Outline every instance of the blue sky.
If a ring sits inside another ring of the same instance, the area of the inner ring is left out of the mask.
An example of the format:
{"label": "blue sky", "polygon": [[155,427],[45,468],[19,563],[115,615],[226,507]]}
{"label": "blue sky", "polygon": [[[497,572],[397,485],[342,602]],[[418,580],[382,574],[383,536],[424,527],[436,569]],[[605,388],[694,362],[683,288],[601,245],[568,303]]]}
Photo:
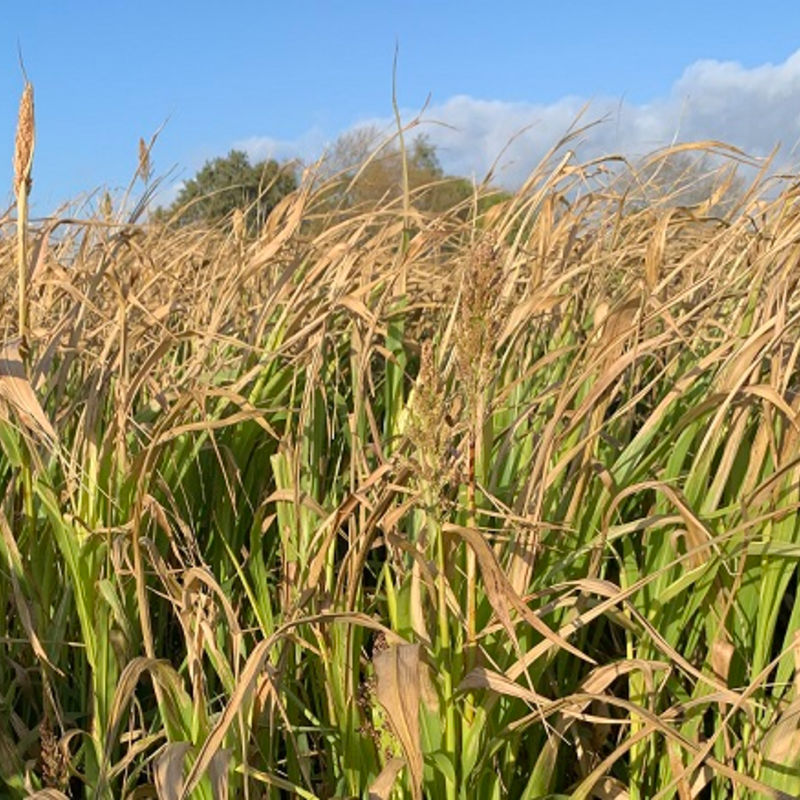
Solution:
{"label": "blue sky", "polygon": [[586,101],[592,101],[585,119],[609,118],[592,135],[586,152],[645,152],[674,138],[721,137],[760,156],[781,139],[788,159],[800,138],[800,5],[778,1],[637,3],[623,2],[454,2],[446,1],[250,2],[79,0],[42,0],[5,7],[0,40],[0,141],[8,156],[0,161],[0,203],[10,201],[11,161],[17,109],[22,86],[17,53],[18,42],[36,93],[37,135],[33,202],[41,213],[99,187],[123,189],[136,168],[138,137],[148,138],[166,121],[153,155],[156,172],[174,171],[174,180],[191,177],[206,159],[243,146],[254,158],[299,156],[310,160],[341,133],[366,121],[390,122],[394,45],[399,45],[398,93],[409,120],[431,98],[426,117],[452,125],[424,127],[439,148],[443,163],[452,171],[481,177],[514,134],[531,125],[508,154],[499,179],[509,184],[522,180],[548,146],[554,144]]}

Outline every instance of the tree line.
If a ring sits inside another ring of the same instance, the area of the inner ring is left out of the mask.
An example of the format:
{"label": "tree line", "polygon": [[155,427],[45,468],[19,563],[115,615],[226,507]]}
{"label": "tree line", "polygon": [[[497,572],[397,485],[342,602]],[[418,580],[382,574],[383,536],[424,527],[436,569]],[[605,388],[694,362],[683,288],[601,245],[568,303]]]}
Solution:
{"label": "tree line", "polygon": [[[448,174],[443,168],[435,145],[424,135],[417,136],[403,149],[395,138],[384,142],[378,127],[366,126],[345,133],[332,145],[319,167],[320,179],[326,181],[326,201],[330,209],[346,213],[356,213],[401,199],[406,189],[411,193],[414,207],[423,212],[444,212],[462,205],[473,196],[473,182],[467,178]],[[279,201],[299,188],[299,168],[297,162],[268,159],[252,162],[244,151],[233,149],[225,156],[208,160],[194,177],[186,181],[172,205],[156,210],[156,218],[179,225],[215,225],[232,222],[234,211],[240,211],[248,232],[258,232]],[[674,205],[694,206],[714,197],[714,210],[721,211],[743,192],[742,179],[724,181],[705,155],[697,158],[679,151],[662,159],[643,160],[623,177],[623,190],[633,208],[666,201]],[[509,197],[509,192],[499,190],[480,199],[484,207]]]}
{"label": "tree line", "polygon": [[[440,212],[452,209],[473,196],[473,184],[468,178],[446,174],[435,147],[425,135],[414,137],[403,150],[395,139],[384,143],[377,128],[364,126],[344,134],[332,145],[319,167],[319,177],[326,185],[326,201],[332,210],[353,213],[402,198],[406,182],[415,207],[421,211]],[[281,200],[299,187],[298,164],[290,161],[282,162],[271,158],[255,162],[242,150],[231,150],[228,155],[208,160],[194,177],[184,183],[175,201],[169,207],[157,209],[156,218],[179,225],[215,225],[232,219],[234,210],[242,211],[248,231],[259,231],[270,213]]]}

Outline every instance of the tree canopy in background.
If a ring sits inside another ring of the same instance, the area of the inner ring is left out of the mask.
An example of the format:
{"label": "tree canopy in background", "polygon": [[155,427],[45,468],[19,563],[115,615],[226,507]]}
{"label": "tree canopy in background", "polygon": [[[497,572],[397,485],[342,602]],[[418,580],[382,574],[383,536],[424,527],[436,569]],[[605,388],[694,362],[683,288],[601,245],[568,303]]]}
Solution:
{"label": "tree canopy in background", "polygon": [[[324,161],[326,175],[341,178],[339,187],[332,197],[342,209],[366,209],[401,197],[404,189],[404,154],[396,138],[386,142],[376,126],[363,126],[341,135],[332,146]],[[425,135],[421,135],[411,140],[406,149],[405,161],[413,205],[421,211],[447,211],[473,194],[472,182],[464,177],[447,175],[441,165],[436,148]]]}
{"label": "tree canopy in background", "polygon": [[229,217],[236,208],[244,212],[247,228],[252,231],[260,227],[274,207],[286,196],[297,188],[297,177],[291,165],[283,164],[271,159],[251,164],[247,154],[238,150],[231,150],[227,157],[219,157],[205,163],[196,176],[185,183],[174,203],[163,214],[182,225],[196,223],[215,224]]}
{"label": "tree canopy in background", "polygon": [[[407,174],[412,205],[419,211],[437,213],[448,211],[460,205],[466,209],[465,202],[475,193],[472,181],[466,178],[446,174],[440,162],[436,148],[425,135],[410,140],[404,151],[396,139],[386,140],[375,126],[365,126],[345,133],[336,140],[322,162],[321,178],[329,183],[327,202],[330,208],[345,214],[372,209],[402,199]],[[182,225],[201,224],[212,226],[231,218],[236,208],[245,213],[246,229],[252,233],[260,229],[275,206],[298,187],[297,172],[293,165],[271,159],[252,164],[244,151],[232,150],[228,155],[207,161],[197,174],[184,184],[176,200],[168,208],[157,211],[157,218]],[[481,212],[508,194],[507,192],[481,193]]]}
{"label": "tree canopy in background", "polygon": [[[413,138],[402,148],[397,138],[386,139],[376,126],[364,126],[344,133],[334,142],[322,161],[320,177],[329,184],[326,201],[330,209],[346,215],[366,211],[401,200],[404,194],[406,175],[412,204],[420,212],[441,213],[460,207],[465,215],[472,213],[467,202],[474,194],[473,182],[466,177],[446,174],[435,145],[424,134]],[[212,226],[231,218],[235,209],[243,211],[247,230],[252,233],[260,229],[275,206],[298,187],[296,165],[269,159],[252,164],[245,152],[233,149],[227,156],[208,160],[195,176],[184,184],[176,200],[166,209],[158,209],[157,217],[180,225],[203,224]],[[723,214],[741,199],[745,181],[729,166],[719,170],[708,154],[698,155],[676,151],[661,153],[633,163],[627,172],[620,176],[622,192],[627,195],[629,208],[645,208],[655,205],[688,206],[707,205],[706,213]],[[509,196],[508,191],[498,190],[480,193],[477,211],[479,215]]]}

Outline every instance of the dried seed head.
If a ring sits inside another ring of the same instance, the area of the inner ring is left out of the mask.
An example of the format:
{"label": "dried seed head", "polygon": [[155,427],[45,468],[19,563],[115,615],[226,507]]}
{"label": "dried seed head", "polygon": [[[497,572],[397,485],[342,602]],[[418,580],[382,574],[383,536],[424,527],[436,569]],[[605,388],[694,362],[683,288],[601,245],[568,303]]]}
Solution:
{"label": "dried seed head", "polygon": [[417,459],[414,466],[418,481],[429,488],[436,494],[448,482],[451,469],[450,447],[451,429],[444,423],[447,407],[447,391],[438,369],[432,342],[428,339],[422,343],[420,369],[412,398],[410,402],[410,422],[407,435],[417,450]]}
{"label": "dried seed head", "polygon": [[14,165],[14,196],[18,198],[23,188],[26,194],[30,191],[35,135],[33,86],[28,81],[25,86],[20,104],[15,144]]}
{"label": "dried seed head", "polygon": [[102,197],[100,205],[100,212],[105,222],[111,222],[113,215],[113,201],[111,195],[108,191],[105,191]]}
{"label": "dried seed head", "polygon": [[456,333],[456,349],[459,378],[466,395],[467,405],[471,407],[491,374],[491,362],[503,312],[500,290],[501,269],[499,246],[493,234],[489,233],[476,245],[464,265],[462,291]]}
{"label": "dried seed head", "polygon": [[233,213],[232,220],[232,226],[235,240],[239,243],[243,242],[245,235],[245,214],[240,208],[236,208]]}
{"label": "dried seed head", "polygon": [[140,137],[139,142],[139,173],[143,181],[147,183],[151,176],[150,150],[143,138]]}
{"label": "dried seed head", "polygon": [[47,788],[53,788],[63,792],[67,788],[69,781],[69,773],[67,761],[65,754],[47,719],[40,724],[40,766],[43,784]]}

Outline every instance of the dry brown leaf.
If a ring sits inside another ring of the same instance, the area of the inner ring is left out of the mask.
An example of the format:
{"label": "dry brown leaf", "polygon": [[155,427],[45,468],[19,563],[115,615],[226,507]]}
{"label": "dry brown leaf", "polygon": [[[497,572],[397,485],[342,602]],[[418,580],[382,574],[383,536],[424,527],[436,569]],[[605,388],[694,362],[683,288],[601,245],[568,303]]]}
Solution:
{"label": "dry brown leaf", "polygon": [[518,595],[497,562],[494,552],[481,534],[476,530],[452,524],[445,524],[442,531],[456,534],[466,541],[475,553],[484,583],[487,596],[499,620],[519,651],[518,638],[511,618],[510,609],[516,610],[519,615],[552,645],[556,645],[589,663],[596,664],[596,662],[547,626],[523,601]]}
{"label": "dry brown leaf", "polygon": [[422,574],[422,567],[418,559],[414,559],[412,570],[409,603],[409,608],[412,628],[418,641],[429,647],[432,641],[428,630],[423,600],[423,588],[425,584]]}
{"label": "dry brown leaf", "polygon": [[340,622],[346,624],[354,624],[383,632],[390,641],[397,635],[392,631],[364,614],[354,613],[327,613],[294,619],[277,629],[271,637],[258,643],[252,651],[238,677],[238,683],[225,708],[217,719],[216,723],[200,749],[198,756],[187,776],[186,781],[179,796],[180,800],[186,800],[196,787],[207,770],[214,757],[219,751],[230,727],[255,689],[256,684],[267,664],[271,648],[279,641],[300,625],[307,624]]}
{"label": "dry brown leaf", "polygon": [[57,434],[44,412],[26,374],[20,351],[20,342],[15,340],[7,343],[0,351],[0,396],[16,413],[20,421],[31,433],[51,444],[57,441]]}
{"label": "dry brown leaf", "polygon": [[178,800],[182,796],[183,784],[183,769],[185,758],[191,748],[191,744],[187,742],[176,742],[169,744],[164,748],[164,752],[156,759],[154,767],[154,781],[159,800]]}
{"label": "dry brown leaf", "polygon": [[374,313],[358,298],[352,294],[341,297],[338,302],[342,306],[350,310],[353,314],[362,319],[369,325],[374,327],[378,324],[378,320]]}
{"label": "dry brown leaf", "polygon": [[721,681],[727,685],[731,662],[735,651],[734,644],[718,639],[713,642],[711,653],[711,664],[713,672]]}
{"label": "dry brown leaf", "polygon": [[208,770],[214,800],[228,800],[229,793],[228,788],[229,783],[228,778],[228,769],[231,758],[231,749],[220,749],[211,760]]}
{"label": "dry brown leaf", "polygon": [[780,715],[778,721],[765,735],[761,747],[761,751],[765,761],[778,765],[789,766],[795,766],[800,759],[800,700],[794,700]]}
{"label": "dry brown leaf", "polygon": [[795,663],[795,674],[793,684],[794,699],[779,715],[777,721],[764,736],[761,748],[762,755],[766,761],[786,767],[796,768],[800,760],[800,631],[794,634],[793,648]]}
{"label": "dry brown leaf", "polygon": [[32,265],[29,276],[29,286],[32,291],[40,287],[41,276],[44,272],[47,259],[49,239],[55,225],[51,223],[44,228],[36,242],[32,254]]}
{"label": "dry brown leaf", "polygon": [[376,694],[378,700],[385,710],[394,732],[401,744],[409,770],[412,793],[415,800],[422,800],[423,761],[420,738],[419,719],[419,707],[421,695],[420,678],[420,644],[404,644],[391,646],[374,657],[376,677]]}
{"label": "dry brown leaf", "polygon": [[553,703],[550,699],[520,685],[506,676],[483,667],[477,667],[466,676],[458,687],[460,690],[471,689],[487,689],[506,696],[515,697],[535,706],[538,708]]}
{"label": "dry brown leaf", "polygon": [[514,305],[508,315],[503,329],[499,337],[498,343],[502,345],[518,331],[521,325],[527,322],[536,315],[550,313],[567,299],[567,296],[552,293],[542,296],[537,295],[521,303]]}
{"label": "dry brown leaf", "polygon": [[405,760],[397,758],[393,758],[388,761],[379,775],[369,787],[369,800],[389,800],[398,775],[405,765]]}
{"label": "dry brown leaf", "polygon": [[650,235],[645,254],[645,279],[648,291],[653,292],[658,282],[667,246],[667,236],[669,228],[678,209],[670,209],[660,215]]}
{"label": "dry brown leaf", "polygon": [[746,395],[755,395],[770,403],[783,412],[787,419],[796,429],[800,428],[797,419],[797,415],[785,399],[774,387],[767,384],[754,384],[743,388],[742,393]]}
{"label": "dry brown leaf", "polygon": [[676,788],[679,800],[692,800],[691,792],[687,778],[683,776],[684,767],[681,747],[673,740],[669,739],[665,742],[671,771],[676,781]]}
{"label": "dry brown leaf", "polygon": [[310,550],[315,554],[312,559],[305,578],[305,589],[300,598],[306,601],[318,588],[319,582],[330,556],[330,548],[344,523],[363,502],[361,497],[355,494],[351,494],[342,501],[337,509],[324,520],[315,534]]}
{"label": "dry brown leaf", "polygon": [[628,791],[618,779],[610,777],[606,777],[599,781],[594,787],[592,791],[592,796],[598,800],[629,800],[630,795]]}

